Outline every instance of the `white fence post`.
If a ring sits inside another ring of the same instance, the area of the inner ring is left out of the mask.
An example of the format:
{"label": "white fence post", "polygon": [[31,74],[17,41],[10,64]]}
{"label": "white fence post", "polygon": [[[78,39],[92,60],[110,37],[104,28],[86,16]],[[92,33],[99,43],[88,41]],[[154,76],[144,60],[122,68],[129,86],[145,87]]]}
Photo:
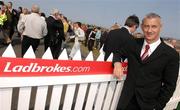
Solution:
{"label": "white fence post", "polygon": [[[3,89],[4,88],[0,89],[0,109],[3,110],[11,110],[12,93],[13,89],[14,88],[7,88]],[[5,51],[2,56],[3,57],[9,57],[16,58],[16,56],[11,44],[10,44]]]}
{"label": "white fence post", "polygon": [[[85,102],[85,97],[87,90],[88,84],[86,83],[82,84],[80,84],[79,87],[76,100],[75,105],[75,106],[74,110],[82,110],[83,106],[83,105]],[[91,51],[87,57],[86,56],[86,61],[93,61],[93,55]]]}
{"label": "white fence post", "polygon": [[[19,89],[19,95],[18,106],[18,110],[29,110],[30,99],[31,93],[31,88],[33,87],[24,87],[23,89],[23,87]],[[35,59],[36,58],[34,53],[32,47],[30,46],[26,53],[25,53],[23,57],[26,58],[31,58]]]}
{"label": "white fence post", "polygon": [[[41,87],[37,87],[37,90],[36,97],[34,110],[45,110],[46,104],[47,94],[48,90],[48,86],[39,86]],[[42,57],[42,59],[53,59],[50,49],[51,48],[48,48]]]}
{"label": "white fence post", "polygon": [[[59,105],[61,104],[60,101],[63,89],[63,85],[54,85],[52,89],[52,93],[50,103],[49,110],[59,110]],[[68,60],[68,58],[67,54],[66,49],[64,49],[58,59],[61,60],[59,59],[64,60]]]}
{"label": "white fence post", "polygon": [[[76,84],[70,84],[72,85],[67,85],[67,87],[65,97],[63,108],[63,110],[71,110],[72,106],[72,105],[74,102],[73,101],[75,100],[73,100],[75,92],[76,86]],[[78,50],[73,58],[73,60],[82,60],[81,57],[81,55],[80,50]]]}

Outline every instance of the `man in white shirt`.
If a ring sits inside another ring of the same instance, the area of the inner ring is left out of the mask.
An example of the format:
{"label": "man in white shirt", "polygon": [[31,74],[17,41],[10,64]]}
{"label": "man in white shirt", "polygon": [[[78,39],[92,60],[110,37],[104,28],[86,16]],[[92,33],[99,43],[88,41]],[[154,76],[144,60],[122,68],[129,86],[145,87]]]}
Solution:
{"label": "man in white shirt", "polygon": [[[37,5],[33,5],[31,10],[32,12],[31,14],[27,15],[26,14],[26,19],[24,21],[20,21],[18,27],[19,25],[18,30],[20,31],[24,30],[23,31],[23,33],[22,36],[23,34],[22,45],[22,57],[23,57],[25,53],[30,46],[32,46],[32,47],[34,51],[34,53],[37,48],[40,42],[40,38],[41,40],[47,33],[47,27],[46,23],[41,17],[39,14],[40,9]],[[22,32],[19,32],[21,33],[22,33]]]}
{"label": "man in white shirt", "polygon": [[76,22],[74,25],[75,40],[75,41],[70,54],[69,57],[69,59],[72,59],[77,51],[80,49],[81,42],[85,40],[85,34],[83,30],[81,28],[81,23],[80,22]]}

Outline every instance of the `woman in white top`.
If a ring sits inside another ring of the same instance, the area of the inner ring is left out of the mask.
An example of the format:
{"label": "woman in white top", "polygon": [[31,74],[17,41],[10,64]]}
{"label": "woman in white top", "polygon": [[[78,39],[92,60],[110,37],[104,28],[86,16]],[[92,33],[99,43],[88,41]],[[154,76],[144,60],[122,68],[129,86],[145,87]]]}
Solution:
{"label": "woman in white top", "polygon": [[80,45],[83,40],[84,42],[85,37],[85,33],[84,32],[80,27],[81,27],[81,23],[80,22],[76,22],[74,25],[75,40],[73,47],[69,56],[69,59],[72,59],[77,51],[80,49]]}

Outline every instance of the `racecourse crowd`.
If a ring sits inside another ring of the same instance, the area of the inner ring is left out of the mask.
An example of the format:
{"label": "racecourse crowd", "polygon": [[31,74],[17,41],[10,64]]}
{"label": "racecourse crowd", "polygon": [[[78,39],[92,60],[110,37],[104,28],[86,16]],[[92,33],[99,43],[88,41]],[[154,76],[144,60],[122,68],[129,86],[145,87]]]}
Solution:
{"label": "racecourse crowd", "polygon": [[12,38],[15,32],[18,32],[18,36],[21,37],[22,45],[22,58],[25,53],[29,47],[31,45],[32,45],[34,52],[37,49],[41,39],[44,39],[45,52],[49,46],[51,50],[54,58],[57,59],[59,55],[61,50],[67,42],[74,42],[74,45],[70,54],[70,58],[72,58],[75,53],[80,47],[82,44],[89,48],[87,49],[91,51],[94,49],[99,49],[103,44],[105,40],[107,32],[107,30],[98,26],[89,25],[87,24],[83,24],[80,22],[75,22],[68,20],[69,19],[62,14],[61,14],[59,10],[57,9],[52,9],[50,16],[46,17],[45,13],[44,13],[40,11],[40,7],[37,5],[33,5],[31,9],[29,9],[25,7],[18,7],[18,9],[14,9],[13,7],[13,3],[11,2],[4,3],[3,1],[0,1],[0,29],[2,33],[4,39],[3,41],[3,45],[7,45],[11,43],[12,43]]}

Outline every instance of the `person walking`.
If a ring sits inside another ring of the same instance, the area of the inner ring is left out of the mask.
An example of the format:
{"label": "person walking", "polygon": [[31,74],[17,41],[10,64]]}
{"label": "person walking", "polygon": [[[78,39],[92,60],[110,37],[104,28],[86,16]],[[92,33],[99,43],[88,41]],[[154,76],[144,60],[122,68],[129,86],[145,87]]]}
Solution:
{"label": "person walking", "polygon": [[52,13],[51,14],[46,20],[48,32],[47,37],[46,35],[44,40],[45,46],[45,52],[49,46],[50,48],[54,59],[58,59],[59,55],[60,55],[61,49],[62,39],[63,41],[65,40],[64,33],[64,29],[62,21],[60,19],[60,13],[58,9],[53,9]]}
{"label": "person walking", "polygon": [[27,15],[26,14],[26,19],[22,20],[21,19],[18,23],[18,30],[21,34],[22,32],[22,48],[21,46],[22,50],[22,57],[23,57],[25,53],[28,49],[31,45],[32,46],[34,53],[39,45],[40,41],[40,39],[42,39],[47,33],[47,27],[46,23],[41,17],[39,14],[40,9],[38,5],[33,5],[31,9],[32,13]]}

